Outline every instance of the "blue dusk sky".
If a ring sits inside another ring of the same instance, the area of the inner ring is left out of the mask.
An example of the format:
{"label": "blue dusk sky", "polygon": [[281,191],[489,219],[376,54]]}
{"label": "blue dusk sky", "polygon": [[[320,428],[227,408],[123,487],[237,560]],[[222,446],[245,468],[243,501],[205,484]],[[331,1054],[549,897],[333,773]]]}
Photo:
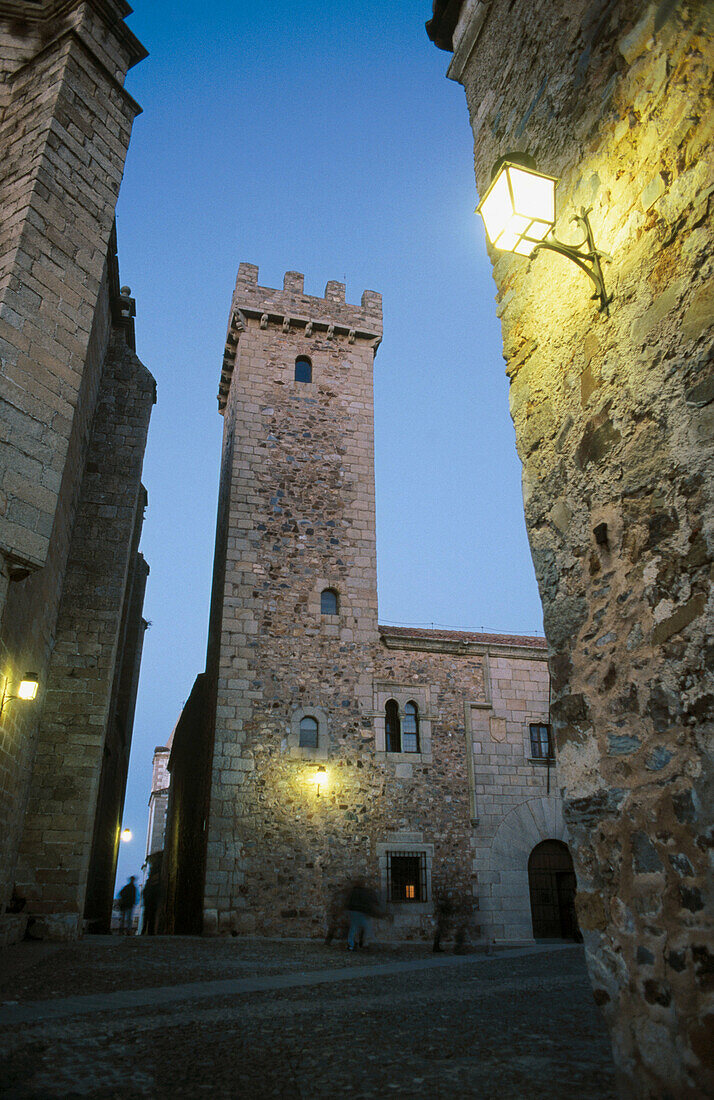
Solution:
{"label": "blue dusk sky", "polygon": [[306,294],[323,295],[327,280],[346,281],[348,302],[358,303],[364,288],[383,294],[384,338],[374,363],[379,604],[381,623],[514,633],[542,633],[542,615],[524,526],[520,482],[490,264],[476,205],[472,140],[463,88],[444,77],[451,56],[431,45],[423,25],[431,14],[431,0],[263,0],[259,4],[238,0],[137,0],[128,24],[150,53],[127,77],[126,87],[144,108],[134,127],[117,214],[121,279],[137,298],[137,352],[157,379],[158,393],[143,470],[149,497],[141,548],[151,567],[144,612],[151,625],[146,634],[124,820],[135,838],[121,849],[119,879],[138,872],[144,857],[153,748],[167,741],[197,674],[204,669],[222,427],[216,400],[230,302],[239,261],[258,264],[260,285],[281,287],[285,270],[304,271]]}

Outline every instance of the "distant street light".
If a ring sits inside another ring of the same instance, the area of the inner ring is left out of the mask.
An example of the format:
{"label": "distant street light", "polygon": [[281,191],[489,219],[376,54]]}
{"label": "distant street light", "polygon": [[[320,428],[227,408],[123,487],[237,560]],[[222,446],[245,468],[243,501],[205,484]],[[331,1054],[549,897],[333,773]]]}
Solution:
{"label": "distant street light", "polygon": [[121,842],[130,842],[132,839],[132,831],[128,827],[121,830],[120,836]]}

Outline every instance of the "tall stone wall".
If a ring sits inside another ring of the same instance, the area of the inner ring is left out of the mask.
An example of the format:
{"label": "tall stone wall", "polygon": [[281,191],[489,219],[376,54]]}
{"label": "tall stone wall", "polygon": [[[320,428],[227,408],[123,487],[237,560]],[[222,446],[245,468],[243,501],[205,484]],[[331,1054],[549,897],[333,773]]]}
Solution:
{"label": "tall stone wall", "polygon": [[[0,477],[0,551],[11,565],[38,568],[46,562],[77,404],[132,123],[140,108],[122,87],[126,70],[146,53],[122,21],[129,6],[112,2],[107,6],[91,3],[64,4],[60,14],[54,4],[0,4],[0,61],[6,89],[0,109],[0,208],[4,212],[0,232]],[[111,30],[106,27],[107,8],[114,9]]]}
{"label": "tall stone wall", "polygon": [[[126,601],[129,576],[144,504],[141,471],[151,409],[156,396],[154,380],[126,342],[124,331],[115,330],[105,362],[66,572],[42,710],[16,878],[17,887],[33,913],[57,917],[68,933],[76,932],[83,912],[99,784]],[[58,746],[62,746],[62,760],[58,761]]]}
{"label": "tall stone wall", "polygon": [[[375,523],[374,512],[372,362],[381,334],[381,296],[365,292],[360,307],[346,304],[344,284],[328,282],[324,299],[304,295],[302,275],[288,271],[282,291],[258,286],[256,266],[241,263],[234,296],[219,399],[232,430],[225,433],[231,462],[220,643],[217,671],[216,723],[206,871],[205,908],[213,922],[245,905],[243,850],[253,844],[250,824],[255,805],[251,788],[268,757],[272,757],[278,711],[298,706],[319,679],[325,700],[339,696],[341,727],[360,725],[360,709],[372,706],[369,667],[357,671],[349,656],[377,636]],[[320,592],[330,585],[339,591],[345,616],[341,626],[320,622]],[[311,358],[312,383],[295,381],[295,361],[300,355]],[[333,629],[341,635],[340,666],[329,655],[334,646]],[[330,659],[330,683],[325,682],[326,660]]]}
{"label": "tall stone wall", "polygon": [[542,251],[532,262],[500,252],[492,255],[531,548],[544,608],[565,808],[579,878],[578,908],[595,995],[609,1023],[623,1096],[701,1097],[714,1089],[712,893],[712,616],[714,387],[712,383],[711,120],[712,35],[710,4],[574,0],[555,20],[551,2],[436,3],[430,34],[455,54],[448,75],[464,84],[474,134],[477,187],[483,195],[496,157],[514,149],[532,153],[542,171],[558,175],[556,235],[576,241],[569,219],[581,207],[590,207],[596,244],[613,256],[604,274],[613,299],[608,314],[597,312],[586,277],[563,258]]}
{"label": "tall stone wall", "polygon": [[[90,579],[78,582],[82,567],[92,570],[81,546],[93,508],[98,522],[107,519],[116,484],[87,497],[92,477],[99,470],[113,476],[102,459],[99,431],[104,416],[105,445],[110,446],[114,430],[126,433],[112,441],[127,458],[132,444],[140,448],[128,461],[126,476],[135,504],[128,503],[114,567],[127,570],[144,440],[117,388],[117,424],[106,402],[121,373],[120,361],[133,355],[133,302],[120,294],[113,218],[132,122],[140,108],[122,87],[127,70],[147,53],[123,21],[131,10],[125,0],[0,0],[0,352],[0,674],[9,693],[30,669],[38,675],[40,687],[36,703],[24,706],[10,700],[0,719],[0,933],[3,937],[13,889],[36,913],[62,913],[61,926],[79,928],[102,754],[81,761],[78,745],[53,738],[77,722],[87,697],[57,694],[55,649],[60,603],[64,627],[75,616],[75,647],[82,660],[88,657],[94,637],[80,637],[82,614],[90,615],[106,581],[122,616],[122,596],[100,552],[93,594]],[[109,697],[121,645],[103,637],[99,693]],[[150,405],[154,388],[142,366],[136,376],[138,402]],[[66,815],[75,807],[82,839],[71,838]],[[91,696],[94,685],[84,669],[74,682]],[[69,774],[83,769],[87,787],[79,794]],[[17,878],[18,851],[22,843],[26,860]]]}

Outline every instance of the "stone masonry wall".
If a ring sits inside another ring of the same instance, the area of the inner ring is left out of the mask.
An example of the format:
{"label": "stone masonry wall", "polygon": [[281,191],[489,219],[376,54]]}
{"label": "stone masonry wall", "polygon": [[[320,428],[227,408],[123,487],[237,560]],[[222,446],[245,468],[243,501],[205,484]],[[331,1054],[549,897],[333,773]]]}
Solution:
{"label": "stone masonry wall", "polygon": [[13,684],[29,669],[39,674],[41,684],[36,703],[26,709],[12,703],[3,710],[0,736],[0,908],[6,905],[12,893],[18,850],[31,779],[39,716],[43,704],[47,668],[53,644],[58,611],[83,472],[105,355],[111,331],[111,315],[108,274],[104,274],[83,374],[79,404],[74,419],[48,556],[44,567],[24,577],[18,571],[9,585],[0,638],[3,675]]}
{"label": "stone masonry wall", "polygon": [[555,20],[550,2],[463,4],[450,75],[464,83],[475,140],[477,186],[483,195],[495,158],[513,149],[531,152],[543,171],[559,176],[556,234],[575,241],[568,219],[581,206],[589,207],[597,246],[613,255],[604,275],[613,299],[608,314],[597,312],[586,277],[563,258],[542,252],[532,262],[505,254],[492,254],[518,450],[522,460],[525,515],[544,609],[566,816],[579,878],[578,908],[595,994],[610,1026],[623,1096],[700,1097],[714,1090],[711,849],[714,834],[712,628],[714,386],[712,382],[711,109],[712,45],[711,4],[575,0]]}
{"label": "stone masonry wall", "polygon": [[52,915],[67,933],[75,931],[83,909],[96,803],[124,601],[139,502],[143,500],[141,470],[150,414],[155,397],[154,380],[127,344],[123,330],[114,330],[104,369],[60,607],[54,649],[51,658],[20,853],[17,885],[31,912],[44,915],[49,929]]}
{"label": "stone masonry wall", "polygon": [[[381,299],[366,292],[360,307],[345,305],[343,284],[328,283],[325,300],[306,296],[298,273],[287,273],[283,292],[257,286],[257,268],[241,263],[234,296],[220,398],[233,429],[232,464],[220,649],[205,896],[208,923],[245,905],[244,870],[254,831],[250,824],[256,805],[251,787],[272,757],[284,734],[284,719],[312,687],[318,667],[322,705],[336,701],[342,733],[359,731],[361,712],[372,707],[369,667],[357,671],[349,656],[377,636],[373,452],[372,361],[381,333]],[[320,591],[329,585],[339,590],[345,617],[339,632],[340,664],[328,657],[335,644],[331,624],[320,624]],[[294,382],[295,358],[307,354],[313,363],[313,383]]]}
{"label": "stone masonry wall", "polygon": [[91,3],[75,3],[51,24],[17,20],[17,4],[8,15],[0,3],[0,57],[8,90],[0,107],[0,210],[0,360],[0,551],[9,561],[36,568],[46,561],[74,416],[132,123],[140,108],[121,87],[125,72],[146,53],[119,19],[109,34]]}

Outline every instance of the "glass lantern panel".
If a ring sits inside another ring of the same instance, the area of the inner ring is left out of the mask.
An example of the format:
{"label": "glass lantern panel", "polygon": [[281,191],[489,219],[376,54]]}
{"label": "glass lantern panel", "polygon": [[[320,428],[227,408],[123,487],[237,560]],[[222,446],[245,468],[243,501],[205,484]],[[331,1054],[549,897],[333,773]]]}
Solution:
{"label": "glass lantern panel", "polygon": [[500,236],[504,231],[513,211],[507,176],[505,172],[501,172],[494,184],[479,207],[480,212],[483,218],[487,234],[491,244],[496,245]]}
{"label": "glass lantern panel", "polygon": [[534,174],[522,168],[511,165],[507,169],[510,179],[513,196],[513,207],[515,211],[531,219],[536,219],[553,226],[555,219],[555,181],[551,178]]}

